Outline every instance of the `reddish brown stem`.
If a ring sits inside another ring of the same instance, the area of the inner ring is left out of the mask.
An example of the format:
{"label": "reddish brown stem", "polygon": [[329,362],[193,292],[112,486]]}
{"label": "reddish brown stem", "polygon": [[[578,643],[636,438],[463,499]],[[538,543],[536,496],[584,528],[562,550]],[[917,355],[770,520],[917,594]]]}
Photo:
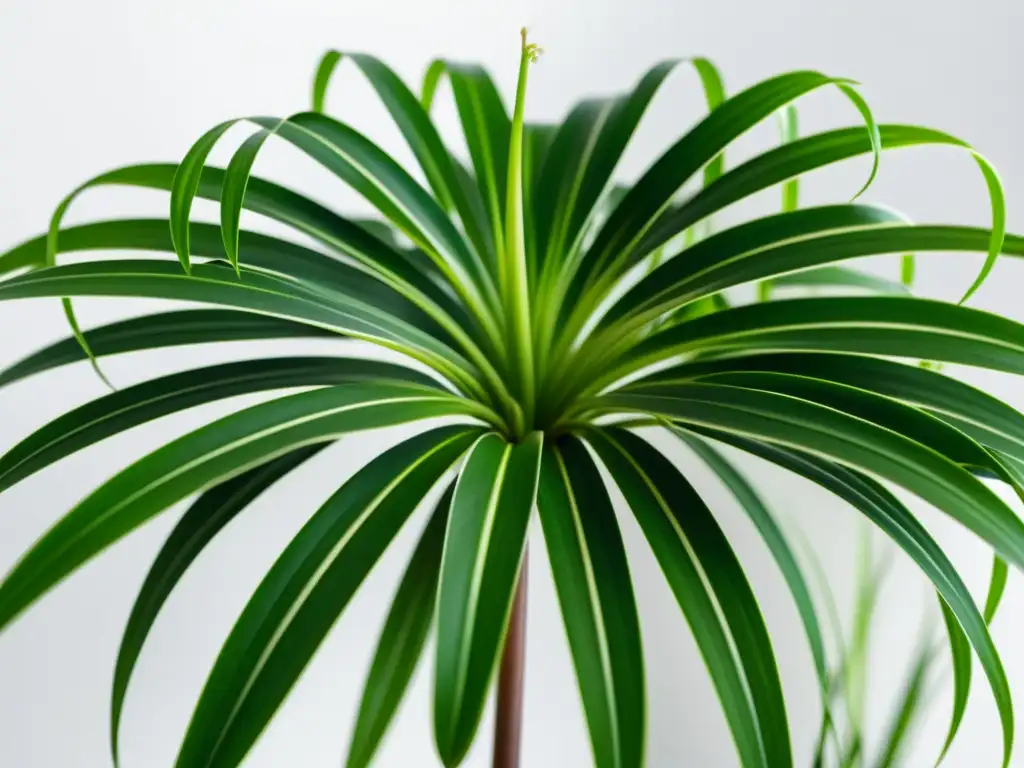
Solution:
{"label": "reddish brown stem", "polygon": [[523,712],[527,591],[527,563],[525,553],[512,610],[500,669],[493,755],[493,768],[519,768]]}

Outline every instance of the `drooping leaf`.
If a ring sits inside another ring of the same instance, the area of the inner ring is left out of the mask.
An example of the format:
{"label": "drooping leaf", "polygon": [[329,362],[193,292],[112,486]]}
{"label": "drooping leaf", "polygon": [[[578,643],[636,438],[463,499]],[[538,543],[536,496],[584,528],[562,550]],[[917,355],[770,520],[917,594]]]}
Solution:
{"label": "drooping leaf", "polygon": [[[811,135],[757,156],[723,175],[718,182],[675,208],[666,211],[637,248],[631,264],[670,238],[725,207],[757,192],[808,172],[843,160],[874,151],[870,135],[861,127],[851,127]],[[883,150],[917,146],[949,146],[971,152],[983,173],[987,187],[990,180],[987,161],[977,155],[967,143],[946,133],[928,128],[904,125],[879,125],[880,146]],[[1000,236],[996,225],[1002,215],[1004,200],[1001,188],[996,195],[989,185],[993,229],[985,233],[985,245],[978,250],[998,253]]]}
{"label": "drooping leaf", "polygon": [[442,496],[421,536],[403,575],[390,607],[365,684],[345,768],[363,768],[369,765],[404,694],[420,657],[433,619],[436,603],[436,594],[446,526],[454,488],[453,483]]}
{"label": "drooping leaf", "polygon": [[224,644],[205,685],[184,738],[175,765],[181,768],[198,766],[234,768],[240,764],[370,570],[426,494],[476,438],[476,431],[456,426],[440,427],[406,441],[375,458],[341,487],[298,532],[256,589]]}
{"label": "drooping leaf", "polygon": [[971,683],[972,671],[972,659],[970,642],[948,605],[940,599],[940,606],[947,632],[953,671],[953,704],[950,725],[938,759],[936,764],[940,764],[944,759],[958,732],[967,706]]}
{"label": "drooping leaf", "polygon": [[612,428],[587,432],[587,437],[611,473],[638,520],[691,627],[715,685],[744,766],[788,766],[792,761],[786,710],[774,654],[760,610],[736,556],[711,513],[687,481],[664,456],[640,438],[624,430]]}
{"label": "drooping leaf", "polygon": [[605,282],[612,277],[618,277],[641,239],[671,204],[673,196],[695,172],[718,155],[736,138],[783,107],[806,94],[829,85],[839,86],[857,105],[867,117],[868,130],[877,160],[876,126],[862,102],[853,96],[848,81],[828,77],[816,72],[805,71],[783,74],[750,87],[725,102],[712,112],[664,153],[636,184],[605,225],[582,261],[567,299],[573,305],[584,288],[598,275]]}
{"label": "drooping leaf", "polygon": [[192,504],[169,535],[149,570],[133,606],[122,638],[114,672],[111,706],[111,746],[115,766],[119,763],[118,739],[121,716],[130,679],[147,637],[164,604],[190,565],[213,538],[270,486],[324,448],[326,443],[302,447],[211,488]]}
{"label": "drooping leaf", "polygon": [[409,355],[445,373],[459,384],[474,389],[471,364],[446,345],[412,324],[397,319],[368,302],[347,301],[343,303],[334,302],[303,286],[259,271],[242,269],[243,279],[238,281],[232,269],[216,264],[196,265],[188,277],[168,261],[124,260],[86,263],[42,269],[4,281],[0,286],[0,300],[53,296],[125,296],[184,300],[240,309],[306,323],[378,343]]}
{"label": "drooping leaf", "polygon": [[441,416],[480,414],[478,408],[470,401],[412,384],[344,384],[280,398],[229,415],[163,446],[116,475],[84,499],[41,538],[0,584],[0,629],[9,623],[21,612],[79,566],[174,503],[195,492],[226,481],[255,466],[303,446],[327,441],[349,432]]}
{"label": "drooping leaf", "polygon": [[751,519],[771,553],[785,580],[796,605],[812,655],[821,691],[825,694],[829,687],[827,662],[823,635],[809,587],[794,554],[773,514],[750,483],[728,459],[706,441],[693,434],[681,429],[672,429],[673,433],[696,453],[720,479],[733,495],[747,516]]}
{"label": "drooping leaf", "polygon": [[452,502],[441,569],[438,603],[438,628],[434,706],[435,740],[445,766],[459,765],[475,736],[489,687],[498,660],[520,570],[530,516],[535,499],[543,441],[541,433],[535,432],[518,445],[508,443],[496,434],[485,435],[473,446],[459,475]]}
{"label": "drooping leaf", "polygon": [[574,438],[565,438],[544,450],[537,503],[565,627],[573,658],[597,768],[638,768],[643,764],[645,715],[644,670],[639,624],[626,555],[611,503],[598,470],[583,444]]}
{"label": "drooping leaf", "polygon": [[421,99],[424,108],[429,112],[433,104],[437,88],[442,78],[447,77],[451,85],[464,137],[471,157],[478,193],[486,208],[492,237],[490,247],[491,267],[496,278],[499,264],[503,260],[504,244],[501,238],[492,236],[501,232],[505,216],[509,139],[511,122],[498,91],[489,74],[480,66],[446,61],[439,59],[430,64],[424,77]]}
{"label": "drooping leaf", "polygon": [[928,679],[928,674],[934,665],[935,656],[930,648],[923,648],[916,656],[907,680],[904,684],[898,706],[894,712],[887,731],[883,739],[881,753],[879,759],[875,764],[876,768],[890,768],[899,764],[898,760],[905,752],[910,732],[915,721],[922,713],[921,708],[925,701]]}
{"label": "drooping leaf", "polygon": [[[338,334],[325,329],[279,318],[232,310],[209,309],[176,311],[142,316],[97,327],[84,332],[93,351],[99,356],[185,345],[222,342],[298,338],[340,338]],[[0,372],[0,387],[37,374],[85,359],[85,353],[74,338],[66,338],[41,349],[17,362]]]}
{"label": "drooping leaf", "polygon": [[595,390],[654,363],[699,350],[719,354],[796,351],[839,352],[935,360],[981,367],[1013,373],[1024,373],[1024,325],[984,312],[926,299],[873,296],[792,299],[737,307],[675,325],[656,333],[623,354],[620,364],[605,367],[606,373],[590,386]]}
{"label": "drooping leaf", "polygon": [[429,387],[439,387],[429,376],[402,366],[383,362],[336,357],[308,358],[262,358],[218,365],[157,378],[111,394],[67,412],[39,429],[0,457],[0,491],[82,449],[148,421],[198,405],[247,393],[288,388],[333,385],[359,381],[406,382]]}
{"label": "drooping leaf", "polygon": [[1003,766],[1008,765],[1012,750],[1014,731],[1014,718],[1009,686],[1001,660],[990,635],[985,620],[952,563],[928,532],[906,507],[881,484],[860,473],[823,458],[798,450],[777,446],[731,433],[715,431],[714,436],[810,479],[848,502],[875,523],[919,565],[955,616],[981,662],[996,701],[1003,731]]}
{"label": "drooping leaf", "polygon": [[594,399],[610,409],[641,410],[686,424],[738,434],[785,448],[796,449],[883,477],[911,491],[972,530],[1010,562],[1024,569],[1024,523],[998,496],[963,467],[929,447],[883,427],[814,402],[771,392],[708,383],[676,384],[671,394],[647,395],[617,394]]}

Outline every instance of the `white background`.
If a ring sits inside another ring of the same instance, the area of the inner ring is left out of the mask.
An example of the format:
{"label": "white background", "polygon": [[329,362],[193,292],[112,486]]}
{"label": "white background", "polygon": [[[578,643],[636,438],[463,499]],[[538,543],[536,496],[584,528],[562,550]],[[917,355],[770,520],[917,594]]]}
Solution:
{"label": "white background", "polygon": [[[858,79],[880,120],[936,126],[971,141],[1001,168],[1009,197],[1011,230],[1024,231],[1024,151],[1021,146],[1021,6],[1013,0],[895,0],[842,3],[818,0],[678,2],[592,0],[546,4],[377,0],[360,8],[353,0],[177,0],[173,2],[4,0],[0,13],[0,249],[42,231],[55,204],[74,184],[104,169],[133,162],[178,159],[197,136],[220,119],[249,114],[286,114],[308,106],[309,80],[318,55],[329,47],[378,53],[413,83],[434,55],[486,62],[507,95],[513,83],[521,23],[548,51],[531,76],[528,117],[556,120],[577,98],[626,88],[650,64],[663,57],[705,54],[720,64],[731,92],[784,69],[805,67]],[[107,741],[110,676],[121,632],[141,578],[180,509],[167,513],[76,574],[0,637],[0,766],[15,768],[90,768],[110,765]],[[168,603],[140,660],[122,722],[124,767],[170,766],[192,705],[222,639],[264,570],[321,499],[400,431],[351,437],[277,486],[210,546]],[[317,768],[340,765],[360,687],[386,605],[416,532],[411,525],[370,577],[245,765]],[[649,700],[648,765],[725,767],[736,763],[727,729],[688,631],[634,524],[624,521],[645,638]],[[590,753],[541,540],[534,531],[524,768],[586,766]],[[205,407],[134,431],[63,462],[0,496],[0,572],[86,491],[161,442],[241,405],[236,401]],[[781,665],[798,765],[807,765],[819,717],[814,679],[795,611],[756,536],[728,496],[687,456],[675,451],[735,541],[761,600]],[[919,220],[985,224],[988,208],[981,178],[966,156],[947,150],[919,150],[888,155],[868,199],[894,204]],[[857,527],[855,515],[824,493],[759,462],[742,461],[791,526],[801,526],[828,568],[842,606],[848,606]],[[927,587],[901,555],[889,583],[874,644],[868,718],[872,739],[880,733],[924,614],[935,618]],[[12,386],[0,395],[0,449],[5,449],[59,413],[104,391],[80,364]],[[699,88],[690,73],[675,76],[652,109],[621,169],[625,179],[634,176],[700,114]],[[378,759],[381,766],[434,766],[429,707],[430,668],[424,663]],[[5,364],[66,333],[58,303],[34,301],[0,306],[0,363]],[[1000,740],[994,706],[979,670],[967,717],[948,766],[997,766]],[[410,155],[366,85],[350,70],[330,90],[329,106],[407,161]],[[294,153],[272,146],[256,170],[339,206],[359,208],[352,195]],[[179,350],[111,360],[106,368],[119,383],[255,351],[235,344],[230,350]],[[921,292],[955,300],[981,262],[976,256],[925,256],[919,263]],[[983,595],[989,562],[983,547],[929,509],[920,513],[956,559],[973,589]],[[1014,575],[994,633],[1019,696],[1024,687],[1020,581]],[[166,202],[159,194],[101,191],[83,198],[70,219],[163,212]],[[1022,266],[1006,259],[972,303],[1023,321]],[[805,201],[845,200],[859,186],[867,167],[856,163],[813,176],[804,186]],[[837,94],[821,94],[801,104],[804,131],[853,123],[857,115]],[[912,766],[931,766],[948,720],[948,689],[937,690]],[[153,308],[140,302],[79,302],[81,317],[89,325]],[[1024,407],[1018,380],[970,371],[963,376]],[[767,124],[743,140],[733,159],[772,144],[775,127]],[[488,766],[489,719],[466,765]],[[455,118],[445,89],[438,118],[451,137]],[[756,203],[764,211],[777,201],[774,191]],[[279,353],[281,345],[266,344],[256,353]]]}

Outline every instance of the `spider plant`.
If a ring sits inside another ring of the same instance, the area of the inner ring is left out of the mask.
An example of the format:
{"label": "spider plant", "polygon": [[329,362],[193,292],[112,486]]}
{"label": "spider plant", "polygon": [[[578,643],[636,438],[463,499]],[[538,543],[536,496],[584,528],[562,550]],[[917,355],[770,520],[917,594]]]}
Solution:
{"label": "spider plant", "polygon": [[[66,413],[14,446],[0,461],[0,488],[6,488],[83,448],[155,418],[238,394],[302,388],[219,418],[136,461],[83,499],[23,556],[0,586],[0,628],[7,625],[82,564],[169,507],[197,493],[151,566],[127,624],[114,673],[110,735],[115,764],[121,714],[131,674],[156,616],[183,573],[214,537],[274,482],[349,432],[435,420],[365,465],[316,510],[270,569],[237,620],[210,672],[176,759],[178,768],[240,764],[374,564],[433,488],[438,494],[382,627],[352,736],[347,766],[370,764],[435,625],[434,730],[440,761],[458,766],[476,737],[486,698],[500,664],[495,766],[514,766],[518,760],[527,530],[536,508],[554,577],[596,766],[634,768],[644,762],[646,670],[629,566],[602,466],[645,535],[703,656],[744,768],[791,766],[791,734],[772,644],[750,582],[715,517],[681,470],[647,439],[648,429],[670,432],[713,469],[741,501],[792,590],[826,706],[832,687],[820,627],[804,576],[775,519],[718,444],[737,447],[821,485],[859,510],[917,562],[934,585],[946,612],[955,676],[954,712],[943,752],[957,732],[967,699],[973,650],[999,707],[1003,766],[1012,754],[1013,718],[1008,682],[987,627],[1010,565],[1024,566],[1024,523],[979,477],[1021,488],[1024,477],[1024,415],[920,359],[1024,373],[1024,325],[964,306],[919,298],[839,262],[877,254],[984,253],[978,287],[1000,253],[1024,255],[1024,239],[1006,235],[1003,193],[995,170],[963,141],[934,129],[877,123],[851,80],[805,70],[775,76],[727,98],[717,70],[703,58],[657,64],[626,95],[582,101],[556,126],[525,120],[528,75],[539,50],[524,35],[512,114],[483,68],[440,60],[430,65],[419,98],[386,64],[368,55],[328,53],[316,73],[312,110],[285,118],[261,116],[223,122],[198,139],[179,164],[134,165],[107,172],[80,185],[58,207],[47,233],[0,256],[0,300],[61,297],[75,334],[5,369],[1,385],[87,358],[187,344],[308,337],[366,340],[398,353],[408,364],[346,357],[344,344],[325,357],[256,358],[177,373],[121,389]],[[796,177],[848,158],[869,156],[875,171],[882,151],[921,145],[948,145],[973,154],[992,201],[992,228],[913,224],[892,209],[854,202],[799,209]],[[648,106],[670,73],[684,64],[697,70],[709,111],[631,185],[617,185],[615,169]],[[352,219],[250,172],[263,144],[272,137],[292,144],[365,198],[380,216]],[[367,137],[323,111],[330,78],[343,61],[355,65],[374,87],[420,164],[415,177]],[[989,607],[983,614],[946,554],[887,485],[899,485],[963,524],[996,552]],[[104,184],[169,191],[169,219],[119,219],[63,228],[63,216],[78,194]],[[207,306],[153,314],[80,331],[69,301],[80,296],[171,299]],[[800,138],[792,103],[820,89],[838,89],[850,102],[855,125]],[[782,186],[782,211],[712,233],[711,216],[759,191]],[[443,79],[450,83],[470,157],[457,160],[431,120],[431,104]],[[773,115],[782,117],[783,143],[728,169],[723,154],[734,140]],[[841,293],[738,304],[726,292],[740,284],[830,286]],[[238,121],[254,128],[223,169],[206,163],[213,146]],[[239,228],[243,209],[285,225],[315,247]],[[58,252],[147,251],[144,257],[56,264]],[[220,225],[189,221],[195,197],[220,201]]]}

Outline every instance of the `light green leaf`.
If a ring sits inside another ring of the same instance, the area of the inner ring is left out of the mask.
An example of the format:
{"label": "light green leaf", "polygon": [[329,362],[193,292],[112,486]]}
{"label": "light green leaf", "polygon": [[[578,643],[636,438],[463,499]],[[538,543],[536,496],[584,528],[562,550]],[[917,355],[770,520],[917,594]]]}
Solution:
{"label": "light green leaf", "polygon": [[986,623],[991,624],[994,619],[1004,593],[1008,575],[1008,567],[1006,561],[996,555],[993,559],[993,564],[988,592],[984,609],[984,615]]}
{"label": "light green leaf", "polygon": [[947,631],[953,670],[953,702],[951,720],[943,746],[936,764],[940,764],[945,758],[959,730],[967,706],[971,683],[972,671],[971,647],[970,642],[950,608],[940,597],[940,606]]}
{"label": "light green leaf", "polygon": [[830,266],[782,275],[771,280],[775,288],[845,288],[868,291],[879,294],[905,295],[909,292],[905,283],[896,282],[867,273],[848,268]]}
{"label": "light green leaf", "polygon": [[[799,126],[798,113],[795,105],[790,104],[778,113],[779,132],[781,145],[791,144],[799,138]],[[799,178],[792,178],[783,183],[782,188],[781,210],[785,212],[795,210],[799,207]]]}
{"label": "light green leaf", "polygon": [[923,648],[917,655],[907,680],[904,684],[899,705],[893,714],[887,733],[883,739],[880,757],[875,768],[890,768],[899,764],[898,760],[905,752],[908,737],[915,720],[922,714],[921,706],[926,703],[927,675],[934,665],[934,654],[930,648]]}

